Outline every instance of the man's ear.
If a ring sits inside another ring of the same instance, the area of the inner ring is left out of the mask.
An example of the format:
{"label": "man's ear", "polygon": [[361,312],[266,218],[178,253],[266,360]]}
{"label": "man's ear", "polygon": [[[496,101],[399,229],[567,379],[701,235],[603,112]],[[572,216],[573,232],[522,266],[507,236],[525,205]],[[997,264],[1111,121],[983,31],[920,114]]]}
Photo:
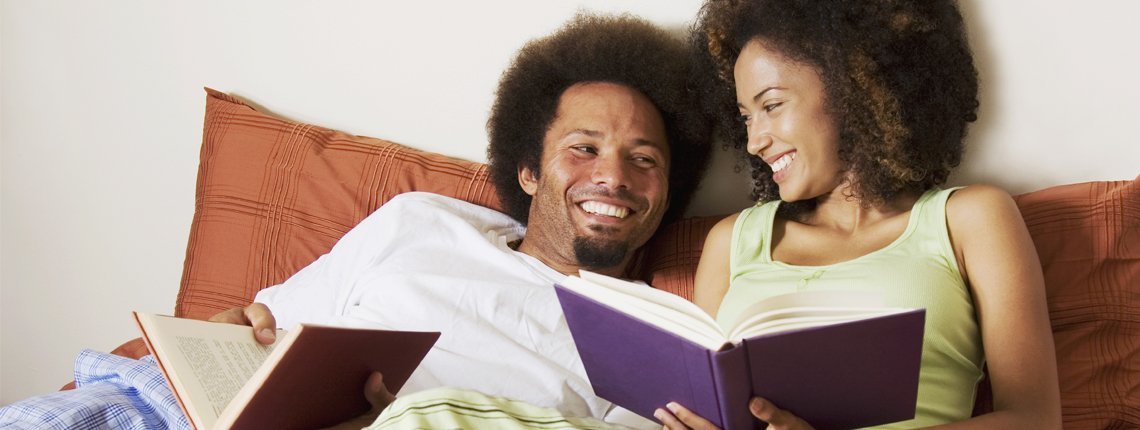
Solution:
{"label": "man's ear", "polygon": [[527,167],[520,165],[518,169],[518,180],[521,187],[528,195],[534,196],[537,191],[538,185],[538,179],[533,170]]}

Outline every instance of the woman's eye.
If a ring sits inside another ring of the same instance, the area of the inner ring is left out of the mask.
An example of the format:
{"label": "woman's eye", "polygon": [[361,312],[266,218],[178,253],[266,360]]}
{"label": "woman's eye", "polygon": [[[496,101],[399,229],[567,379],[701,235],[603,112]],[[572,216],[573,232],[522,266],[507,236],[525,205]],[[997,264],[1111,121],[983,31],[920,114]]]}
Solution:
{"label": "woman's eye", "polygon": [[738,117],[738,121],[744,124],[748,124],[751,120],[751,116],[746,114],[740,114]]}
{"label": "woman's eye", "polygon": [[782,102],[778,102],[776,103],[772,103],[764,106],[763,109],[767,112],[771,112],[783,104]]}

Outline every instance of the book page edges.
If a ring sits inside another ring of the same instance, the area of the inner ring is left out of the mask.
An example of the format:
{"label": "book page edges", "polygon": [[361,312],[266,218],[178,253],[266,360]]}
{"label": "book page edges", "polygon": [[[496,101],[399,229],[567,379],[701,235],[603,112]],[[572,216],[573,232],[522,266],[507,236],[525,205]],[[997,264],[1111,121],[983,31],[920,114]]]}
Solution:
{"label": "book page edges", "polygon": [[665,307],[699,321],[714,328],[719,328],[714,319],[692,302],[677,295],[646,285],[640,284],[580,269],[580,276],[576,278],[604,287],[610,290],[617,291],[626,295],[636,297]]}
{"label": "book page edges", "polygon": [[800,307],[780,310],[770,311],[765,315],[760,315],[741,321],[749,323],[738,327],[728,334],[732,342],[737,344],[748,338],[810,328],[856,321],[903,313],[916,310],[912,308],[847,308],[821,307]]}
{"label": "book page edges", "polygon": [[151,337],[159,334],[155,331],[156,318],[175,318],[167,316],[131,311],[142,336],[144,342],[162,373],[177,402],[193,428],[199,430],[205,430],[211,427],[208,422],[204,422],[197,410],[192,408],[185,398],[187,394],[182,392],[186,390],[180,380],[176,379],[170,369],[170,365],[164,357],[165,350],[160,351],[156,346]]}
{"label": "book page edges", "polygon": [[[720,350],[728,340],[710,317],[697,308],[703,318],[694,318],[690,313],[677,310],[658,301],[644,300],[639,295],[629,295],[617,290],[576,277],[569,276],[561,282],[555,284],[556,288],[564,289],[616,312],[624,314],[699,344],[710,350]],[[638,286],[643,289],[652,290],[649,286]],[[690,307],[696,307],[690,303]]]}
{"label": "book page edges", "polygon": [[829,309],[875,309],[887,307],[883,294],[859,291],[850,291],[832,290],[830,291],[800,291],[781,294],[769,297],[754,303],[739,312],[737,319],[726,326],[728,332],[738,332],[742,330],[741,325],[745,324],[761,315],[769,314],[775,311],[798,308]]}

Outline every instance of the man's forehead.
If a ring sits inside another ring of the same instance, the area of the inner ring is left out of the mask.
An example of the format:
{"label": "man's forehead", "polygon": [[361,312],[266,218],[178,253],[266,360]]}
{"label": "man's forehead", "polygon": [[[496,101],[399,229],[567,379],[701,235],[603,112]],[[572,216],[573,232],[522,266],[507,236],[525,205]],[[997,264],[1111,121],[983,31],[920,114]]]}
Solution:
{"label": "man's forehead", "polygon": [[611,133],[620,133],[629,137],[630,143],[653,146],[665,151],[669,149],[662,115],[648,97],[634,88],[619,84],[604,82],[587,82],[573,85],[563,92],[560,98],[555,117],[548,131],[555,133],[558,140],[567,136],[578,135],[593,138],[602,138]]}

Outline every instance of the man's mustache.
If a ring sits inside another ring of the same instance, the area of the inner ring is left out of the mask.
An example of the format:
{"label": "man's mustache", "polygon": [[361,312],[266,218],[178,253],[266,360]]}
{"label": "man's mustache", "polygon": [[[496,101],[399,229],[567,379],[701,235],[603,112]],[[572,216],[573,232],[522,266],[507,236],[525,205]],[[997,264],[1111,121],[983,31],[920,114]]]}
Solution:
{"label": "man's mustache", "polygon": [[569,194],[572,199],[576,201],[587,200],[594,198],[602,198],[620,201],[624,203],[636,212],[640,212],[644,210],[649,206],[646,198],[634,194],[626,188],[622,188],[614,189],[609,187],[594,185],[590,185],[572,189]]}

